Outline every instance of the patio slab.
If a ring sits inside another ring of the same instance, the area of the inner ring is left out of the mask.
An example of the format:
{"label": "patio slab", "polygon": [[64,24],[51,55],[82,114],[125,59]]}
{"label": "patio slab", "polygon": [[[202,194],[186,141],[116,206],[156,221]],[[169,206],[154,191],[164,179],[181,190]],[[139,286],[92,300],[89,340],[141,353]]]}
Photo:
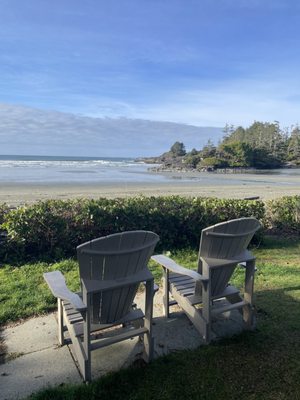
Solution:
{"label": "patio slab", "polygon": [[[57,326],[55,314],[50,314],[46,316],[30,319],[21,324],[5,328],[1,334],[4,338],[7,349],[7,363],[0,365],[0,400],[21,399],[41,389],[66,383],[81,383],[82,379],[71,353],[72,345],[58,346],[57,335]],[[193,325],[178,307],[172,307],[169,320],[163,317],[162,304],[162,294],[161,290],[155,295],[153,327],[153,333],[155,340],[154,358],[162,356],[174,351],[194,348],[203,345],[203,341]],[[142,346],[138,339],[134,338],[92,352],[92,373],[93,379],[100,377],[111,371],[115,371],[128,366],[141,357]],[[242,318],[239,312],[235,311],[219,318],[213,323],[214,339],[240,333],[243,328]],[[144,294],[140,292],[136,299],[137,305],[143,308]]]}
{"label": "patio slab", "polygon": [[0,388],[1,386],[0,397],[1,400],[20,399],[28,396],[32,393],[41,389],[66,383],[81,383],[81,378],[79,372],[73,361],[68,346],[63,346],[65,347],[44,349],[23,355],[4,364],[0,365]]}

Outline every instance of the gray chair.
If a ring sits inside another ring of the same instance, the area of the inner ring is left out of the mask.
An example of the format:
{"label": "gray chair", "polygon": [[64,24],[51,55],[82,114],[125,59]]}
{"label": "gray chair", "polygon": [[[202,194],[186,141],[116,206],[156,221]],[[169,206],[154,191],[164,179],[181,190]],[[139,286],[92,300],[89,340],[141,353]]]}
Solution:
{"label": "gray chair", "polygon": [[[45,273],[44,277],[52,292],[58,299],[58,328],[59,342],[62,346],[65,342],[64,329],[68,330],[79,367],[85,381],[91,380],[91,351],[106,346],[137,336],[144,338],[144,359],[150,362],[153,352],[152,319],[154,288],[154,279],[147,267],[148,262],[159,239],[155,233],[147,231],[130,231],[111,235],[93,240],[77,247],[81,287],[80,293],[72,293],[66,286],[64,276],[58,271]],[[145,285],[145,312],[136,308],[133,302],[141,282]],[[101,332],[100,338],[95,334]]]}
{"label": "gray chair", "polygon": [[[164,308],[165,316],[169,317],[169,307],[175,304],[179,305],[183,310],[207,343],[211,341],[211,322],[213,316],[238,308],[243,314],[246,327],[251,328],[253,324],[253,291],[255,264],[255,258],[247,248],[254,234],[262,225],[254,218],[240,218],[212,226],[203,230],[201,236],[198,261],[198,271],[190,270],[178,265],[171,259],[163,255],[156,255],[151,258],[162,266],[164,271]],[[245,282],[243,297],[237,288],[228,283],[238,264],[245,269]],[[226,305],[218,300],[226,299]],[[171,293],[173,300],[168,299]]]}

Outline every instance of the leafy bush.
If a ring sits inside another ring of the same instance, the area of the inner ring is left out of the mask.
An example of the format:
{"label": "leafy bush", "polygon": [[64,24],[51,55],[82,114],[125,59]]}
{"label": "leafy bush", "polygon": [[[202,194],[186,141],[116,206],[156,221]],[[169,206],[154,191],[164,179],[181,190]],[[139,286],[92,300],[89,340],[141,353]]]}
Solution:
{"label": "leafy bush", "polygon": [[102,198],[95,200],[84,199],[63,201],[59,200],[50,200],[37,203],[33,205],[20,207],[4,215],[4,222],[1,227],[7,231],[7,239],[5,247],[5,256],[7,261],[13,259],[22,261],[37,259],[45,259],[52,260],[75,255],[75,248],[79,244],[97,237],[127,230],[141,229],[154,231],[161,237],[157,250],[167,250],[198,246],[201,230],[209,225],[235,218],[253,216],[261,220],[264,216],[264,204],[259,201],[233,200],[206,198],[186,198],[178,196],[170,196],[168,197],[143,197],[110,199]]}
{"label": "leafy bush", "polygon": [[5,219],[5,216],[10,210],[7,204],[3,203],[5,204],[0,204],[0,260],[5,259],[6,253],[6,251],[3,245],[3,241],[4,243],[6,239],[6,232],[1,227]]}
{"label": "leafy bush", "polygon": [[269,200],[266,204],[266,224],[268,228],[277,231],[284,233],[295,233],[300,234],[300,196],[286,196],[279,199]]}
{"label": "leafy bush", "polygon": [[7,204],[3,203],[4,204],[0,204],[0,226],[4,221],[5,216],[10,210]]}

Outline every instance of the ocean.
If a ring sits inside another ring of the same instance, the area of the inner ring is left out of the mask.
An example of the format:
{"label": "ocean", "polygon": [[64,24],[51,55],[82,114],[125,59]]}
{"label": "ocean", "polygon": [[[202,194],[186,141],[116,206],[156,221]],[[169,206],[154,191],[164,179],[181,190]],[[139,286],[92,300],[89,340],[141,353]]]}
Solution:
{"label": "ocean", "polygon": [[50,183],[86,183],[101,182],[108,183],[129,181],[127,182],[145,182],[160,179],[156,175],[148,173],[149,165],[139,162],[135,162],[134,159],[126,158],[88,157],[34,156],[0,155],[0,182],[5,183],[41,183],[45,184]]}
{"label": "ocean", "polygon": [[166,173],[154,173],[147,170],[153,165],[137,162],[133,158],[80,157],[32,156],[0,155],[0,184],[44,184],[69,183],[78,184],[101,183],[105,184],[118,183],[159,183],[184,182],[193,181],[205,185],[225,185],[229,184],[238,185],[249,185],[258,183],[262,184],[289,185],[300,182],[300,169],[284,169],[269,171],[259,171],[249,174],[216,174],[212,173],[190,174]]}

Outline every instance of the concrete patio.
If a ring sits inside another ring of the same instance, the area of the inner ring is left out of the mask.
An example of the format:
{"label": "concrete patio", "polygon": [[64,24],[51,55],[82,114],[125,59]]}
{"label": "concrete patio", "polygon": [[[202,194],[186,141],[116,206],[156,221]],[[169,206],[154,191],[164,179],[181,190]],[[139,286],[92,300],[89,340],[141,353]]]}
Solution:
{"label": "concrete patio", "polygon": [[[66,345],[62,347],[58,347],[56,313],[30,319],[23,323],[6,327],[2,332],[6,349],[6,362],[0,365],[0,400],[21,399],[41,389],[68,383],[81,383],[82,379],[72,356],[72,345]],[[166,320],[162,315],[162,294],[160,290],[155,296],[153,330],[155,341],[155,358],[162,356],[171,352],[186,349],[192,349],[204,344],[199,334],[184,314],[177,307],[173,307],[171,317]],[[93,379],[102,376],[111,371],[115,371],[129,366],[141,357],[142,346],[138,339],[135,338],[92,352],[92,369]],[[218,318],[213,324],[215,339],[240,333],[243,328],[242,316],[236,311]],[[143,293],[139,293],[136,300],[138,305],[143,303]]]}

